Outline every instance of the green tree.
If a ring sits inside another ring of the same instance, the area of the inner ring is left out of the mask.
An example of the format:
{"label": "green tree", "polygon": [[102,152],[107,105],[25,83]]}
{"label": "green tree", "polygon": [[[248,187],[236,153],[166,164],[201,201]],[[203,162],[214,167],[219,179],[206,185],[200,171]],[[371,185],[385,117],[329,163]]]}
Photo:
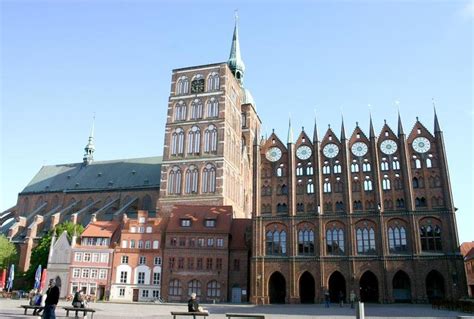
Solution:
{"label": "green tree", "polygon": [[38,265],[41,265],[43,269],[47,267],[47,265],[52,236],[54,233],[58,238],[66,230],[68,237],[70,241],[75,233],[78,236],[83,232],[84,228],[82,225],[72,223],[68,221],[57,225],[57,226],[46,235],[41,238],[37,246],[33,250],[31,256],[29,269],[25,272],[25,278],[28,284],[32,285],[34,282],[35,273]]}
{"label": "green tree", "polygon": [[15,263],[16,263],[17,259],[17,252],[14,244],[9,241],[4,235],[0,235],[0,268],[9,268],[10,264]]}

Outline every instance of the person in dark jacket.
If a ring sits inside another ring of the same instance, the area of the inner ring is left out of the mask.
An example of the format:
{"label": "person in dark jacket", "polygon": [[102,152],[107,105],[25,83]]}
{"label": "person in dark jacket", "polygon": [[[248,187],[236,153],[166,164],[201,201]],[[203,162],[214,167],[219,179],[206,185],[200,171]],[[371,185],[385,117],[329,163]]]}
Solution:
{"label": "person in dark jacket", "polygon": [[188,312],[199,312],[199,305],[196,299],[196,293],[192,293],[191,296],[191,297],[188,301]]}
{"label": "person in dark jacket", "polygon": [[46,296],[44,311],[43,315],[43,319],[56,319],[55,310],[59,300],[60,291],[59,290],[54,279],[49,280],[49,287],[46,293],[47,297]]}

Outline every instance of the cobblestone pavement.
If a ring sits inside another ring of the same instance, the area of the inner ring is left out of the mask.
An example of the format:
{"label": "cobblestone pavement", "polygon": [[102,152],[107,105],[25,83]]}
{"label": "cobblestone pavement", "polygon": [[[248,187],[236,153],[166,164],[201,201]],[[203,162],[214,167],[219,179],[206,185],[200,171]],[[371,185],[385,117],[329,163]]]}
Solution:
{"label": "cobblestone pavement", "polygon": [[[324,305],[272,305],[264,306],[221,304],[215,305],[202,305],[210,311],[209,319],[225,319],[225,313],[240,313],[265,314],[265,318],[276,319],[302,318],[306,319],[313,318],[327,318],[344,319],[355,318],[355,311],[346,305],[342,308],[337,305],[333,305],[329,308],[325,308]],[[142,303],[138,304],[122,303],[92,303],[91,307],[97,310],[93,319],[132,318],[140,318],[171,319],[170,311],[186,311],[187,307],[185,304],[164,304]],[[428,305],[393,304],[389,305],[365,304],[366,318],[371,319],[387,318],[391,319],[402,318],[415,318],[419,319],[430,318],[444,318],[455,319],[459,316],[466,316],[474,319],[474,314],[463,314],[458,312],[433,309]],[[4,319],[23,318],[37,319],[29,315],[23,315],[23,309],[19,308],[21,304],[27,304],[27,300],[18,300],[0,299],[0,318]],[[61,301],[56,312],[58,318],[65,318],[65,312],[61,307],[70,305],[69,302]]]}

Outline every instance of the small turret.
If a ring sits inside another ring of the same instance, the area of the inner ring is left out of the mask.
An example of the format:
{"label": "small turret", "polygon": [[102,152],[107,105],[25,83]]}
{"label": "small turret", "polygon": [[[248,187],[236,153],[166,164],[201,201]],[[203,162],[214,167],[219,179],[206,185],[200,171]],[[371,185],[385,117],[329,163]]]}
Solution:
{"label": "small turret", "polygon": [[84,149],[85,152],[83,158],[83,163],[86,165],[90,164],[93,160],[93,154],[95,150],[94,139],[94,127],[95,117],[94,117],[90,135],[88,141],[88,142]]}

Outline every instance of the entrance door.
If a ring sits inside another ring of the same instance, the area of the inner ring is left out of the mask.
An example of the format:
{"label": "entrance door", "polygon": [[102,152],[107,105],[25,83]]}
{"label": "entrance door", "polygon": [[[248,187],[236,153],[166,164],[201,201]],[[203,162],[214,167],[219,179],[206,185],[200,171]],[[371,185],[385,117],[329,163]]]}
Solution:
{"label": "entrance door", "polygon": [[276,272],[271,275],[271,276],[269,280],[269,291],[270,303],[273,304],[283,304],[285,303],[286,291],[286,283],[285,279],[281,273],[280,272]]}
{"label": "entrance door", "polygon": [[314,303],[315,295],[315,281],[312,275],[308,272],[304,272],[301,276],[299,282],[299,288],[300,302],[304,304],[305,303]]}
{"label": "entrance door", "polygon": [[97,292],[97,300],[104,300],[105,298],[105,286],[99,286]]}
{"label": "entrance door", "polygon": [[410,280],[408,276],[405,272],[401,270],[397,272],[393,278],[392,282],[393,290],[393,297],[396,303],[397,302],[410,302],[411,300],[411,287]]}
{"label": "entrance door", "polygon": [[360,279],[360,293],[361,301],[364,302],[378,302],[378,281],[376,276],[370,271],[368,271],[364,273]]}
{"label": "entrance door", "polygon": [[138,302],[139,296],[139,289],[133,289],[133,299],[131,299],[135,302]]}
{"label": "entrance door", "polygon": [[328,284],[329,288],[330,298],[331,302],[337,303],[340,301],[340,297],[341,291],[343,296],[343,300],[345,300],[346,294],[346,285],[344,276],[339,272],[335,271],[329,278]]}
{"label": "entrance door", "polygon": [[431,302],[434,300],[444,299],[445,295],[444,284],[444,279],[442,275],[437,271],[433,270],[427,275],[426,280],[426,291],[429,302]]}
{"label": "entrance door", "polygon": [[241,303],[242,289],[239,287],[233,287],[231,291],[231,302],[234,303]]}

